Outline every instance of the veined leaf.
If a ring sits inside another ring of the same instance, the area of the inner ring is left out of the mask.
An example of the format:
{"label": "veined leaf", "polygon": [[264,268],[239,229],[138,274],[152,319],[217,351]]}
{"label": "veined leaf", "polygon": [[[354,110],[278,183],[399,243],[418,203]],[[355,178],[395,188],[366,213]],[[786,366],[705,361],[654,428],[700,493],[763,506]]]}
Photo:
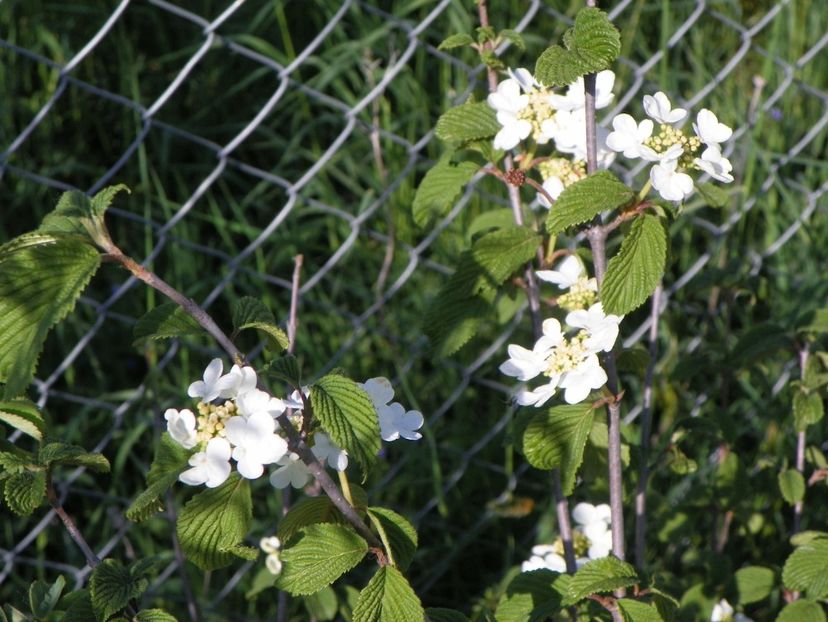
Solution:
{"label": "veined leaf", "polygon": [[577,571],[570,581],[567,593],[567,597],[563,604],[567,606],[574,604],[593,594],[613,591],[617,589],[631,586],[638,583],[639,579],[635,570],[631,565],[611,555],[606,557],[589,561]]}
{"label": "veined leaf", "polygon": [[500,622],[541,622],[551,618],[562,609],[562,601],[567,592],[570,576],[544,569],[519,573],[509,584],[498,604],[496,612],[496,619]]}
{"label": "veined leaf", "polygon": [[155,340],[176,338],[188,335],[204,335],[204,330],[196,321],[174,302],[168,302],[160,305],[152,309],[140,317],[133,328],[134,345],[139,345],[148,340]]}
{"label": "veined leaf", "polygon": [[797,431],[805,431],[809,425],[813,425],[820,422],[824,415],[824,405],[821,395],[815,391],[809,391],[801,388],[794,393],[793,402],[793,414]]}
{"label": "veined leaf", "polygon": [[293,506],[279,523],[277,533],[282,542],[287,542],[293,535],[309,525],[324,523],[335,523],[344,524],[345,520],[341,513],[327,496],[322,495],[318,497],[305,497]]}
{"label": "veined leaf", "polygon": [[820,538],[798,547],[788,558],[784,566],[782,578],[784,586],[792,590],[805,591],[808,598],[819,599],[828,596],[828,555],[828,538]]}
{"label": "veined leaf", "polygon": [[232,308],[232,320],[234,328],[234,336],[243,330],[250,329],[256,329],[264,335],[271,350],[286,350],[290,344],[288,338],[283,330],[279,328],[272,313],[262,302],[255,298],[248,296],[236,301]]}
{"label": "veined leaf", "polygon": [[109,462],[106,457],[99,453],[88,452],[82,447],[59,442],[53,442],[47,444],[41,448],[38,454],[38,461],[45,466],[61,465],[72,466],[82,466],[98,472],[109,472],[110,468]]}
{"label": "veined leaf", "polygon": [[2,481],[4,497],[7,506],[16,514],[23,516],[29,515],[42,504],[46,493],[46,469],[27,469],[18,472],[12,473]]}
{"label": "veined leaf", "polygon": [[788,469],[779,473],[778,480],[781,493],[786,502],[792,505],[804,499],[806,486],[803,475],[794,469]]}
{"label": "veined leaf", "polygon": [[821,604],[813,600],[805,599],[800,599],[786,605],[782,610],[776,620],[776,622],[826,622],[826,615]]}
{"label": "veined leaf", "polygon": [[380,568],[361,592],[352,616],[353,622],[411,622],[424,620],[425,614],[418,598],[403,575],[395,567],[385,566]]}
{"label": "veined leaf", "polygon": [[310,395],[313,411],[335,443],[347,451],[360,465],[365,475],[375,460],[380,448],[380,433],[377,413],[368,394],[353,381],[341,375],[330,374],[321,378],[312,386]]}
{"label": "veined leaf", "polygon": [[625,622],[664,622],[664,621],[657,608],[653,605],[640,601],[627,598],[618,599],[617,603]]}
{"label": "veined leaf", "polygon": [[64,587],[65,587],[65,580],[62,575],[58,577],[53,584],[38,580],[32,583],[29,589],[29,602],[32,613],[39,619],[47,617],[57,604]]}
{"label": "veined leaf", "polygon": [[476,41],[468,34],[464,33],[460,33],[451,35],[442,41],[438,46],[438,50],[446,50],[468,45],[472,44]]}
{"label": "veined leaf", "polygon": [[775,573],[769,568],[757,566],[747,566],[736,571],[735,576],[739,598],[739,604],[744,605],[758,602],[766,598],[771,592],[775,585]]}
{"label": "veined leaf", "polygon": [[551,235],[555,235],[572,226],[590,221],[594,217],[606,211],[617,209],[626,205],[634,198],[635,193],[613,174],[607,171],[599,171],[574,183],[563,190],[556,201],[546,220],[546,228]]}
{"label": "veined leaf", "polygon": [[103,218],[114,197],[121,191],[129,192],[128,188],[122,184],[105,188],[91,198],[79,191],[70,191],[63,193],[55,209],[45,216],[36,232],[46,234],[79,236],[87,239],[102,248],[106,248],[110,242]]}
{"label": "veined leaf", "polygon": [[40,442],[46,429],[46,424],[36,405],[30,400],[22,400],[4,401],[0,401],[0,420],[28,435]]}
{"label": "veined leaf", "polygon": [[495,111],[486,102],[466,103],[448,110],[438,119],[435,130],[437,137],[445,141],[454,142],[461,142],[494,136],[499,131],[501,127],[497,120]]}
{"label": "veined leaf", "polygon": [[646,301],[659,283],[664,272],[667,253],[667,240],[665,231],[658,217],[645,214],[636,218],[619,251],[609,262],[600,293],[603,308],[607,314],[624,315],[638,307]]}
{"label": "veined leaf", "polygon": [[90,580],[90,593],[92,605],[96,613],[96,617],[101,620],[106,620],[112,615],[127,606],[130,600],[141,595],[150,584],[141,568],[124,567],[119,561],[112,559],[105,559],[93,570]]}
{"label": "veined leaf", "polygon": [[317,592],[303,597],[304,604],[307,611],[311,618],[320,622],[329,622],[335,619],[338,609],[338,599],[336,593],[329,585]]}
{"label": "veined leaf", "polygon": [[301,388],[301,370],[295,356],[291,354],[286,354],[280,357],[272,359],[261,371],[266,373],[290,385],[296,389]]}
{"label": "veined leaf", "polygon": [[447,155],[436,163],[426,174],[418,187],[412,206],[412,215],[416,224],[420,226],[427,224],[432,217],[446,215],[465,185],[469,182],[480,167],[473,162],[452,163]]}
{"label": "veined leaf", "polygon": [[389,509],[380,507],[368,507],[368,514],[378,531],[382,528],[389,543],[396,567],[403,571],[407,569],[413,559],[417,547],[418,539],[416,531],[409,521],[399,514]]}
{"label": "veined leaf", "polygon": [[147,609],[139,611],[136,616],[136,622],[178,622],[175,617],[161,609]]}
{"label": "veined leaf", "polygon": [[67,607],[66,612],[62,618],[62,622],[90,622],[96,619],[95,612],[92,605],[91,598],[88,589],[83,589],[68,595],[63,599]]}
{"label": "veined leaf", "polygon": [[126,515],[129,520],[137,522],[145,520],[157,512],[163,510],[162,495],[177,481],[179,474],[189,467],[188,461],[192,452],[184,448],[171,438],[166,431],[162,435],[147,477],[147,489],[136,498],[127,510]]}
{"label": "veined leaf", "polygon": [[73,309],[76,301],[101,263],[99,253],[92,246],[75,238],[30,233],[11,240],[0,247],[0,382],[5,382],[4,399],[14,399],[22,393],[34,375],[37,359],[50,329]]}
{"label": "veined leaf", "polygon": [[287,543],[280,556],[283,563],[283,569],[276,582],[276,586],[294,595],[305,595],[315,593],[332,582],[359,563],[368,551],[368,544],[350,526],[330,524],[315,524],[302,529]]}

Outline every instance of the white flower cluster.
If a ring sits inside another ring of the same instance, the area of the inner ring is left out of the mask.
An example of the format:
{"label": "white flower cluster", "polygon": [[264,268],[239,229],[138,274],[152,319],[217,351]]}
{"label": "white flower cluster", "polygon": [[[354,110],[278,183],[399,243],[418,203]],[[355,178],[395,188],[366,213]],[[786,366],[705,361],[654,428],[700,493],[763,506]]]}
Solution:
{"label": "white flower cluster", "polygon": [[[662,198],[669,201],[682,201],[692,194],[694,187],[693,178],[684,171],[694,169],[701,170],[720,182],[729,183],[734,180],[730,161],[722,155],[721,144],[732,136],[732,129],[719,122],[715,114],[707,109],[701,109],[693,125],[695,136],[689,136],[672,125],[685,119],[688,113],[684,108],[673,108],[667,96],[662,91],[651,95],[645,95],[643,99],[644,110],[649,118],[639,122],[627,114],[619,114],[612,121],[613,130],[605,141],[609,148],[631,159],[641,159],[655,163],[650,170],[650,182]],[[659,133],[654,136],[654,120],[660,124]],[[706,147],[700,157],[696,157],[702,144]]]}
{"label": "white flower cluster", "polygon": [[[304,487],[312,477],[309,470],[296,453],[290,451],[276,418],[287,411],[291,422],[299,428],[307,390],[303,387],[303,395],[296,391],[286,399],[277,398],[257,388],[257,374],[251,367],[233,366],[228,374],[223,374],[223,362],[216,357],[207,367],[201,380],[192,383],[188,389],[188,396],[200,399],[196,409],[198,416],[188,409],[167,409],[164,415],[171,438],[186,449],[200,449],[189,458],[191,468],[179,474],[180,481],[195,486],[203,484],[211,488],[219,486],[226,481],[232,470],[231,458],[242,478],[257,479],[263,475],[265,465],[275,464],[277,468],[270,474],[270,482],[275,488]],[[378,414],[383,440],[390,441],[401,437],[415,441],[422,436],[417,430],[423,425],[423,416],[417,411],[407,411],[398,403],[389,403],[394,394],[389,380],[381,377],[368,380],[363,386],[370,395]],[[318,430],[313,436],[312,452],[319,461],[338,471],[345,471],[348,465],[348,453],[334,443],[327,434]]]}
{"label": "white flower cluster", "polygon": [[710,620],[712,622],[753,622],[753,620],[741,613],[736,613],[731,605],[726,599],[721,599],[713,608]]}
{"label": "white flower cluster", "polygon": [[[595,505],[583,502],[576,505],[572,512],[572,516],[578,526],[573,530],[573,541],[576,557],[576,566],[580,567],[590,560],[605,557],[610,553],[612,542],[612,537],[610,529],[610,507],[606,504]],[[522,563],[521,568],[522,572],[541,569],[547,569],[562,573],[566,572],[563,543],[560,538],[552,545],[537,545],[532,547],[532,554],[528,560]]]}
{"label": "white flower cluster", "polygon": [[538,275],[541,279],[558,284],[561,289],[570,289],[568,293],[558,299],[570,310],[564,321],[575,332],[567,337],[558,319],[550,318],[543,322],[543,334],[530,350],[514,343],[508,346],[509,359],[500,366],[500,372],[526,383],[542,374],[548,378],[547,383],[532,390],[521,388],[514,396],[518,404],[540,407],[548,401],[559,388],[564,390],[564,400],[571,405],[586,400],[592,390],[601,388],[607,381],[607,376],[599,361],[597,353],[611,351],[619,333],[620,316],[605,314],[600,301],[593,304],[597,287],[594,280],[586,278],[584,267],[576,256],[570,255],[553,271],[539,271]]}

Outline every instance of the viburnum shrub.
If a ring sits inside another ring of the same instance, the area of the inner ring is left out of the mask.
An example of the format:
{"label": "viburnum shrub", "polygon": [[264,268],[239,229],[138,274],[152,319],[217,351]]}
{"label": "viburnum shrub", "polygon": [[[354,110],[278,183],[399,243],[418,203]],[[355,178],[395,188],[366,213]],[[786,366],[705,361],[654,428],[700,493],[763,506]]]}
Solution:
{"label": "viburnum shrub", "polygon": [[[749,620],[746,609],[783,587],[777,620],[825,621],[824,604],[828,596],[828,532],[796,533],[784,569],[745,565],[733,571],[731,592],[672,594],[644,564],[647,470],[642,470],[635,506],[635,566],[627,560],[625,520],[632,498],[622,492],[622,472],[631,440],[622,436],[621,409],[627,399],[618,374],[625,317],[659,293],[669,256],[669,222],[679,216],[682,202],[699,192],[710,204],[728,199],[720,185],[734,182],[729,154],[733,130],[711,110],[674,107],[675,94],[653,92],[640,101],[645,116],[617,113],[605,129],[596,123],[596,111],[613,105],[616,77],[611,68],[620,51],[620,36],[603,11],[583,8],[562,42],[543,51],[532,70],[504,67],[494,52],[504,40],[522,46],[518,33],[491,28],[483,0],[477,37],[459,33],[442,42],[441,49],[473,46],[487,69],[488,94],[446,111],[435,128],[448,149],[420,182],[412,207],[413,220],[423,228],[447,212],[466,185],[483,174],[500,180],[509,209],[484,213],[454,271],[432,303],[424,324],[436,353],[445,357],[464,347],[503,297],[518,288],[525,295],[533,336],[509,344],[498,370],[511,386],[521,450],[532,467],[550,472],[556,497],[557,535],[533,546],[529,558],[508,578],[495,606],[473,611],[473,620],[523,621],[612,619],[639,622],[680,619]],[[7,606],[5,620],[43,619],[55,611],[66,620],[175,620],[168,612],[136,607],[155,570],[155,562],[97,559],[55,493],[52,481],[58,465],[108,471],[106,457],[56,439],[37,405],[26,397],[46,335],[69,312],[103,260],[115,262],[170,299],[137,321],[136,340],[171,338],[206,330],[227,356],[204,361],[203,376],[182,389],[176,406],[159,413],[166,425],[146,480],[146,489],[135,496],[125,516],[140,523],[161,510],[168,490],[177,485],[195,490],[178,514],[176,529],[184,557],[205,571],[249,561],[259,564],[256,592],[278,589],[296,596],[317,595],[368,557],[374,572],[346,613],[355,622],[455,622],[469,619],[457,610],[424,607],[405,576],[419,544],[414,526],[400,513],[373,503],[352,476],[365,482],[384,443],[420,440],[424,416],[396,401],[393,384],[384,376],[355,380],[339,369],[310,381],[292,353],[295,345],[262,302],[248,296],[233,302],[229,335],[200,307],[119,250],[105,225],[105,212],[123,185],[89,196],[68,191],[38,228],[0,246],[0,327],[4,336],[0,372],[4,388],[0,419],[34,440],[31,450],[6,444],[0,455],[3,500],[15,513],[28,516],[48,501],[92,567],[88,585],[61,599],[64,581],[34,583],[31,617]],[[279,521],[275,533],[256,536],[259,547],[248,546],[256,504],[249,482],[264,478],[277,489],[302,489],[315,480],[323,494],[300,499]],[[802,378],[793,405],[798,435],[820,422],[828,356],[801,348]],[[587,446],[602,444],[607,471],[609,503],[581,501],[570,510],[568,496],[576,492]],[[805,487],[802,462],[778,475],[781,493],[794,507],[798,530]],[[276,354],[254,368],[234,342],[244,330],[257,330]],[[646,169],[641,187],[629,187],[612,170]],[[812,344],[828,323],[821,315],[801,331]],[[640,432],[639,453],[647,464],[648,427]]]}

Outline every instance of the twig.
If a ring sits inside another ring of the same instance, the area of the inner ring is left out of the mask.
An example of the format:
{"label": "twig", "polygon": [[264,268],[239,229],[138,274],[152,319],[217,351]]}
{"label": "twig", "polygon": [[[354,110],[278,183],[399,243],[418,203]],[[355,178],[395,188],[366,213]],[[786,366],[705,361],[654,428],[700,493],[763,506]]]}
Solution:
{"label": "twig", "polygon": [[77,545],[83,554],[88,566],[93,569],[100,564],[101,560],[92,550],[86,541],[83,535],[73,520],[65,511],[55,491],[53,484],[51,471],[47,469],[46,482],[46,496],[51,506],[62,522],[70,537]]}

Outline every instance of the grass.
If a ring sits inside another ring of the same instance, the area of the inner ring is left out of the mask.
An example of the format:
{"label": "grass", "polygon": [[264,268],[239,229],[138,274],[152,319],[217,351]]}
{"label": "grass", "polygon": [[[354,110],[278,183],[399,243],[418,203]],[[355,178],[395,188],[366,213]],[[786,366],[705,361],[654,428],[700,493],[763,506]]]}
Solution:
{"label": "grass", "polygon": [[[299,349],[308,374],[336,364],[358,379],[383,374],[400,379],[408,402],[428,414],[445,411],[429,423],[426,444],[393,448],[366,486],[383,502],[411,516],[435,496],[438,503],[419,523],[421,545],[410,575],[428,605],[470,609],[478,598],[495,598],[500,578],[526,555],[537,534],[555,533],[546,474],[526,469],[507,432],[511,427],[506,395],[480,382],[505,382],[496,369],[503,352],[484,362],[455,402],[445,401],[464,380],[464,370],[504,327],[492,327],[450,362],[432,359],[419,326],[428,301],[446,277],[435,265],[452,266],[473,217],[492,207],[502,193],[492,180],[483,183],[466,208],[440,234],[381,313],[356,321],[375,301],[388,235],[396,241],[386,286],[405,274],[413,247],[426,237],[410,220],[410,206],[418,180],[443,147],[433,138],[412,162],[413,146],[429,133],[437,117],[482,77],[469,50],[448,57],[434,49],[446,35],[475,28],[466,2],[453,2],[422,34],[417,47],[377,101],[355,114],[357,125],[333,154],[327,152],[347,126],[346,111],[356,105],[409,48],[408,29],[422,22],[435,4],[413,1],[354,3],[311,56],[294,68],[283,96],[261,125],[235,151],[219,177],[194,204],[189,200],[219,162],[215,152],[242,130],[281,84],[273,69],[227,47],[234,43],[286,68],[338,12],[339,1],[246,3],[217,31],[222,36],[153,119],[145,137],[110,181],[128,184],[133,194],[119,199],[109,224],[120,246],[138,258],[147,256],[159,244],[158,229],[178,217],[152,267],[195,300],[204,300],[222,279],[230,279],[210,309],[225,327],[233,297],[256,294],[282,317],[286,316],[293,255],[305,255],[305,281],[328,270],[302,300]],[[776,2],[714,2],[696,19],[696,3],[635,1],[615,18],[625,37],[616,93],[643,79],[629,106],[636,115],[641,95],[659,89],[686,99],[710,87],[702,102],[732,126],[744,126],[733,155],[741,185],[728,206],[717,211],[692,201],[674,224],[669,287],[706,251],[712,257],[701,273],[673,295],[659,338],[656,429],[664,447],[653,478],[651,508],[665,523],[653,527],[650,560],[678,596],[723,561],[699,536],[699,520],[710,530],[725,507],[736,511],[736,527],[727,551],[732,559],[780,565],[788,550],[784,526],[790,511],[774,496],[776,470],[766,465],[793,456],[790,429],[782,422],[790,408],[790,390],[772,396],[771,387],[795,352],[778,350],[741,371],[728,370],[746,330],[763,322],[788,323],[791,312],[820,304],[826,263],[825,198],[813,194],[826,178],[825,131],[792,153],[791,149],[825,115],[825,49],[797,65],[826,30],[826,16],[814,0],[793,0],[758,32],[732,72],[716,77],[743,45],[741,28],[754,27]],[[104,452],[114,465],[111,477],[83,475],[72,484],[67,505],[97,548],[115,540],[112,556],[155,555],[169,563],[171,524],[164,516],[133,527],[122,524],[121,511],[141,488],[164,407],[182,404],[183,387],[200,373],[213,348],[207,340],[185,340],[168,362],[169,343],[138,351],[130,345],[130,321],[162,301],[152,292],[135,287],[112,304],[100,329],[52,387],[47,405],[64,440],[94,443],[113,431]],[[20,171],[89,190],[146,129],[139,110],[90,93],[72,82],[28,140],[9,157],[3,179],[0,237],[7,239],[32,228],[54,204],[60,191]],[[73,77],[148,108],[204,42],[201,26],[149,4],[132,5],[98,47],[72,73]],[[90,38],[112,9],[100,3],[7,0],[0,9],[4,40],[63,65]],[[0,91],[8,103],[0,112],[0,140],[7,146],[49,99],[59,82],[59,69],[0,47]],[[45,560],[80,566],[80,554],[54,524],[37,536],[0,587],[0,600],[21,603],[28,583],[61,570],[41,565]],[[97,304],[107,299],[126,276],[110,266],[97,275],[84,303],[49,339],[38,376],[47,377],[98,318]],[[253,572],[217,603],[214,599],[239,566],[203,578],[190,567],[189,580],[209,619],[268,619],[271,599],[244,600]],[[580,2],[553,2],[539,9],[527,33],[528,52],[506,51],[510,65],[527,65],[550,42],[558,39]],[[706,467],[683,477],[668,468],[668,442],[674,432],[689,435],[677,445],[700,464],[724,442],[745,454],[735,475]],[[520,472],[516,493],[534,499],[535,511],[523,518],[501,518],[485,507],[509,488],[513,470]],[[754,260],[796,220],[812,199],[818,201],[815,216],[760,265]],[[156,604],[181,613],[181,574],[175,573],[152,589]],[[262,484],[254,536],[272,529],[281,501]],[[2,548],[11,549],[32,530],[38,518],[3,520]],[[526,2],[492,2],[492,23],[512,28],[526,10]],[[604,480],[588,469],[576,497],[598,502],[606,493]],[[227,3],[201,0],[186,5],[196,15],[215,18]],[[266,241],[250,246],[285,205],[292,209]],[[719,227],[748,206],[750,210],[719,236],[698,224],[698,218]],[[737,494],[744,477],[765,494],[743,499]],[[383,165],[375,159],[368,131],[377,123]],[[695,409],[714,426],[705,434],[686,416]],[[300,187],[291,188],[322,158],[326,164]],[[752,611],[755,620],[769,619],[776,602]],[[624,322],[632,330],[649,312],[644,307]],[[474,451],[480,436],[503,423],[503,429]],[[367,214],[364,227],[352,238],[351,219]],[[696,20],[674,44],[670,36],[689,19]],[[638,374],[624,378],[637,400]],[[235,274],[227,263],[248,249]],[[639,68],[658,53],[663,56],[643,74]],[[512,340],[529,340],[525,321]],[[116,420],[115,410],[130,397],[135,398]],[[825,501],[825,490],[815,490],[813,506]],[[341,259],[327,266],[336,251],[345,247]],[[704,345],[687,348],[700,335]]]}

